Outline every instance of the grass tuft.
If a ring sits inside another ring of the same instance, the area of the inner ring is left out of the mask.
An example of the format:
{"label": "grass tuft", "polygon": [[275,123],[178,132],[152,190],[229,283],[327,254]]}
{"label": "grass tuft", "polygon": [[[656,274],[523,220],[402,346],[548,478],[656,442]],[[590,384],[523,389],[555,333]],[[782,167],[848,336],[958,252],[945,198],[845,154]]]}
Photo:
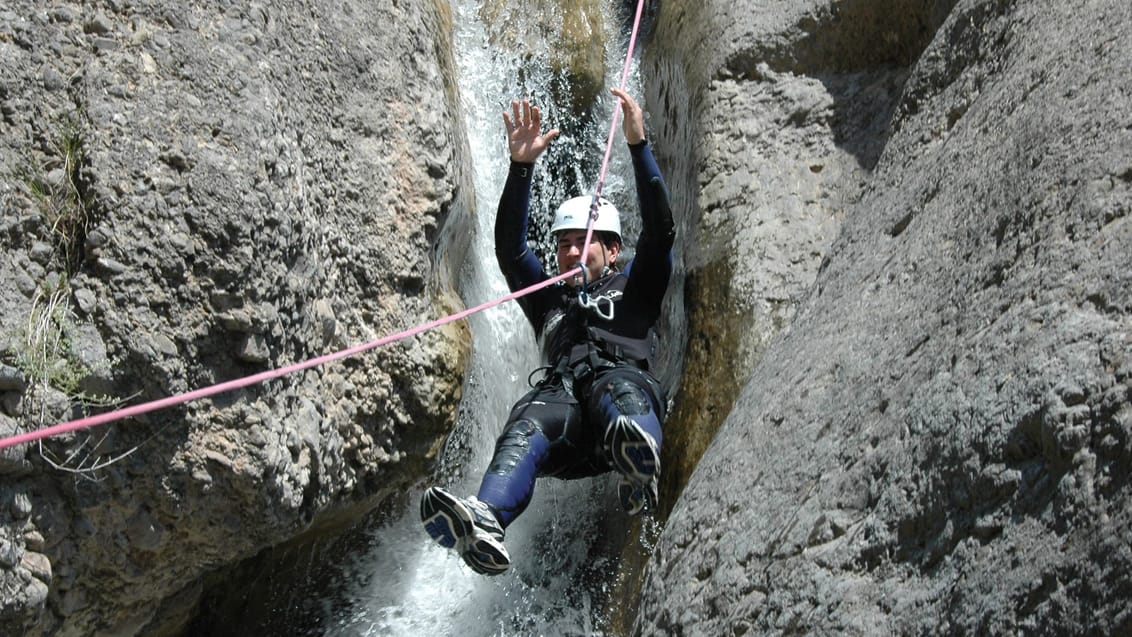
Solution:
{"label": "grass tuft", "polygon": [[87,188],[83,173],[88,161],[82,134],[81,115],[73,115],[61,122],[58,132],[48,143],[48,158],[41,163],[34,161],[24,180],[50,232],[57,252],[68,275],[76,274],[82,262],[85,238],[94,220],[96,209],[94,198]]}

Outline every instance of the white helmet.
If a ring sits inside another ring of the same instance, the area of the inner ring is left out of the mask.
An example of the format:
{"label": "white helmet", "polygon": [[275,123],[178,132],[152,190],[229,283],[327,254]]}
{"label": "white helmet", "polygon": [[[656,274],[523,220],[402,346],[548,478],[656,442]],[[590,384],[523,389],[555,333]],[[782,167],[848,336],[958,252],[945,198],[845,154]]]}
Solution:
{"label": "white helmet", "polygon": [[[593,201],[593,196],[579,196],[570,199],[561,204],[557,210],[550,232],[554,234],[562,230],[587,230],[590,212]],[[603,198],[599,198],[598,203],[597,217],[593,224],[593,232],[611,232],[617,236],[618,241],[621,241],[621,227],[619,211],[611,202]]]}

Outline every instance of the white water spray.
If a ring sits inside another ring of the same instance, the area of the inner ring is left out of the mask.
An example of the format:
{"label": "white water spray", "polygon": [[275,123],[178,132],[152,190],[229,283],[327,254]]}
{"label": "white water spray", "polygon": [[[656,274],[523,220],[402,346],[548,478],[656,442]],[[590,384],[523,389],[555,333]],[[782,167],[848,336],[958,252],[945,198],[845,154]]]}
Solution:
{"label": "white water spray", "polygon": [[[540,480],[529,510],[507,529],[506,543],[514,564],[506,575],[490,578],[473,573],[455,553],[436,546],[422,529],[418,514],[419,490],[410,494],[406,510],[372,533],[369,551],[342,572],[352,581],[348,613],[326,619],[327,635],[346,636],[600,635],[604,622],[592,587],[604,590],[610,565],[596,548],[604,519],[613,504],[611,475],[577,481]],[[546,127],[560,127],[569,111],[549,102],[552,74],[538,55],[525,59],[492,48],[473,0],[453,0],[456,55],[465,125],[469,134],[476,194],[475,235],[460,289],[470,307],[508,293],[494,260],[493,231],[495,212],[508,164],[501,114],[513,98],[532,97],[543,111]],[[442,485],[458,495],[475,494],[511,405],[527,390],[527,374],[540,364],[532,332],[516,303],[507,303],[471,317],[473,350],[458,423],[441,461]],[[627,221],[626,237],[635,236],[636,198],[631,189],[632,170],[622,139],[617,139],[605,196],[619,201]],[[606,0],[607,85],[616,85],[625,54],[615,0]],[[577,193],[543,169],[536,178],[532,225],[558,202]],[[597,121],[576,139],[554,142],[600,162],[608,122]],[[604,111],[611,116],[613,99],[603,99]],[[597,175],[581,175],[592,187]],[[627,90],[635,93],[636,80],[631,78]]]}

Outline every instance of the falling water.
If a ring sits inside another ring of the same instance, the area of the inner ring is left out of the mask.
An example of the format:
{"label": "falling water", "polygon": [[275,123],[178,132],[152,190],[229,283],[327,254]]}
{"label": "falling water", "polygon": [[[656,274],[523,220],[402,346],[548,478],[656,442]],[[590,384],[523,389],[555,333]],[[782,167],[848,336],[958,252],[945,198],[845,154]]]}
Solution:
{"label": "falling water", "polygon": [[[608,515],[621,515],[614,503],[611,475],[578,481],[540,480],[531,507],[508,529],[506,542],[514,563],[509,573],[492,579],[472,573],[456,555],[433,544],[420,525],[416,504],[425,484],[409,496],[405,510],[372,533],[367,553],[342,569],[351,589],[348,604],[338,604],[323,624],[333,636],[406,635],[601,635],[605,622],[600,612],[615,564],[601,546]],[[505,136],[501,114],[512,98],[529,96],[543,109],[545,126],[568,130],[541,161],[536,177],[532,225],[547,224],[550,207],[577,193],[579,182],[593,189],[614,103],[607,96],[596,105],[591,123],[575,122],[567,110],[551,102],[553,77],[544,52],[522,57],[491,45],[473,0],[453,0],[456,54],[466,129],[469,133],[476,194],[475,233],[469,262],[460,282],[464,301],[470,306],[506,294],[506,286],[495,264],[492,226],[507,167]],[[510,407],[527,389],[527,374],[539,364],[532,332],[516,304],[510,302],[472,317],[473,353],[457,426],[444,452],[435,481],[460,494],[474,494]],[[619,204],[625,214],[627,240],[635,236],[636,201],[631,189],[631,166],[619,135],[604,193]],[[623,5],[615,0],[606,0],[607,85],[617,85],[625,53]],[[551,154],[558,156],[557,170],[568,174],[551,175],[547,165]],[[636,79],[630,79],[628,90],[636,93]]]}

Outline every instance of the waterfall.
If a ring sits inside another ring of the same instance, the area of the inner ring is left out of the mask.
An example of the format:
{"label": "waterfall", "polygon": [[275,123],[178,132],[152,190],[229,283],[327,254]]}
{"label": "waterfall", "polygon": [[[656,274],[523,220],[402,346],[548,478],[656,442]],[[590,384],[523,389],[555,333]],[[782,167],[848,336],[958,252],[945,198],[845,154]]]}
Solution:
{"label": "waterfall", "polygon": [[[616,564],[601,547],[609,526],[607,516],[620,515],[611,475],[577,481],[539,480],[531,507],[508,529],[506,543],[514,564],[509,572],[493,579],[472,573],[458,556],[433,544],[420,525],[417,505],[423,485],[409,495],[405,509],[371,533],[368,549],[343,571],[350,599],[322,623],[330,636],[389,635],[602,635],[602,593],[609,589]],[[459,287],[468,306],[506,294],[506,286],[495,264],[492,226],[508,163],[501,113],[513,98],[530,97],[544,112],[544,125],[570,131],[554,142],[556,174],[550,174],[545,156],[536,177],[532,226],[549,227],[549,211],[567,196],[592,192],[613,108],[612,97],[601,97],[590,123],[574,121],[569,111],[550,101],[554,77],[543,53],[524,57],[491,45],[474,0],[452,0],[460,91],[471,148],[475,191],[475,237]],[[472,317],[473,352],[457,425],[444,452],[435,482],[460,495],[475,494],[510,406],[527,390],[527,374],[539,364],[532,332],[516,303],[507,303]],[[631,165],[619,131],[604,192],[623,209],[629,246],[639,231]],[[625,53],[624,6],[616,0],[605,0],[606,86],[617,85]],[[637,80],[631,79],[626,90],[639,95]],[[539,251],[549,255],[549,244]]]}

